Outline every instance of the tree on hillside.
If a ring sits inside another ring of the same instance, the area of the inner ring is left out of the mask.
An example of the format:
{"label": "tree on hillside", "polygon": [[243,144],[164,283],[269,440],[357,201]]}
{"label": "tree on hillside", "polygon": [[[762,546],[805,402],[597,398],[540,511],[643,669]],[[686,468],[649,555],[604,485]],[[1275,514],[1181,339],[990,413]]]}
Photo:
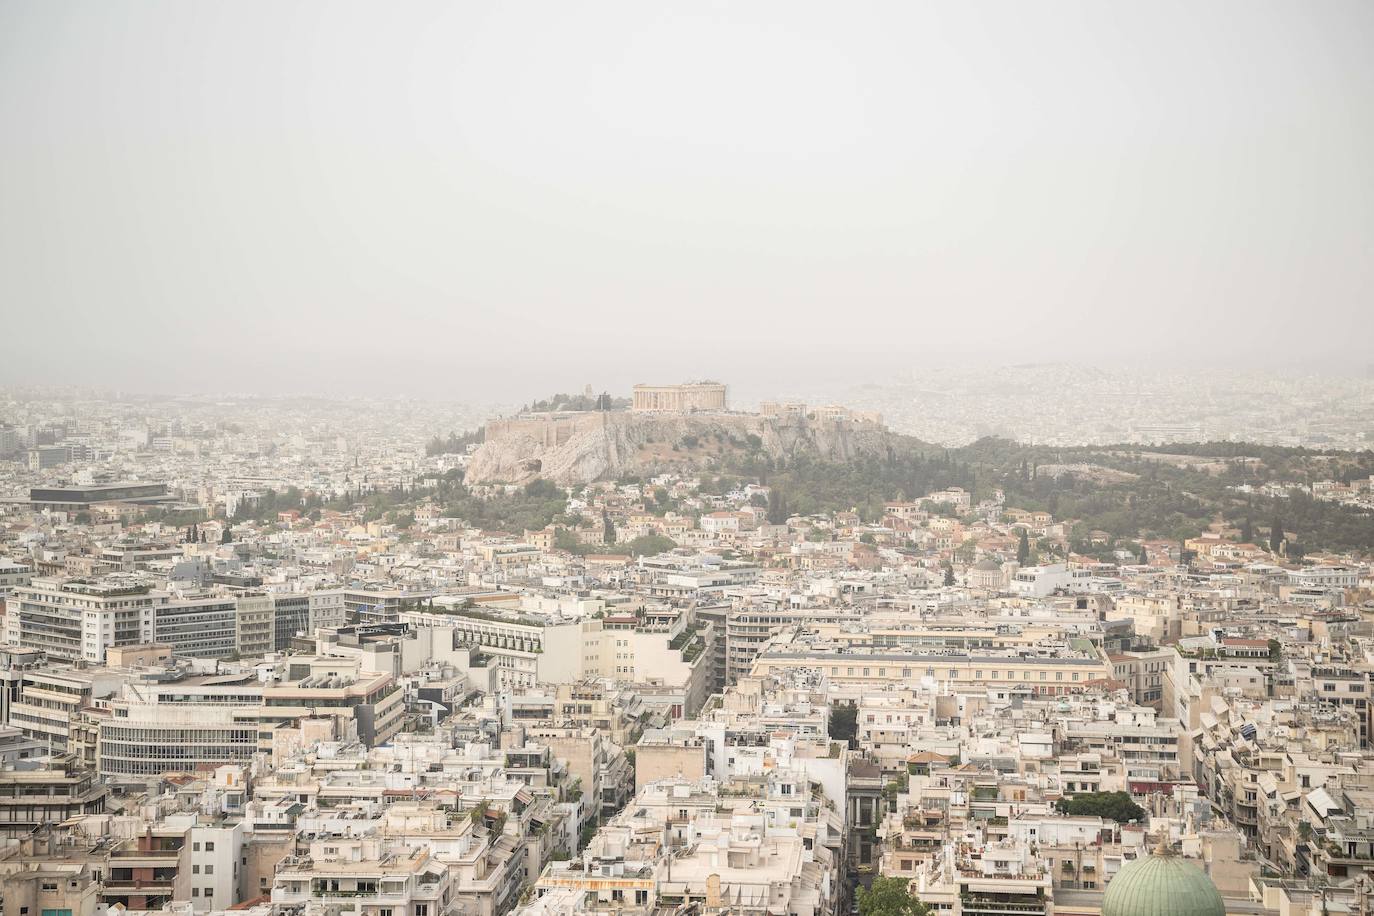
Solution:
{"label": "tree on hillside", "polygon": [[1283,541],[1283,529],[1282,522],[1276,515],[1270,527],[1269,545],[1271,553],[1279,554]]}
{"label": "tree on hillside", "polygon": [[775,487],[769,491],[766,516],[768,523],[776,525],[786,524],[789,513],[785,498],[779,488]]}
{"label": "tree on hillside", "polygon": [[1253,538],[1253,530],[1250,517],[1248,515],[1244,520],[1240,528],[1239,536],[1242,543],[1251,543]]}
{"label": "tree on hillside", "polygon": [[858,916],[926,916],[928,909],[921,901],[910,893],[908,878],[879,876],[874,879],[870,888],[858,888]]}
{"label": "tree on hillside", "polygon": [[635,538],[626,545],[633,556],[654,556],[672,550],[677,546],[676,542],[662,535],[650,534]]}
{"label": "tree on hillside", "polygon": [[1023,527],[1020,532],[1020,536],[1017,549],[1017,563],[1024,566],[1029,558],[1030,554],[1030,548],[1027,530]]}
{"label": "tree on hillside", "polygon": [[460,454],[465,452],[470,445],[481,444],[485,439],[485,428],[480,426],[477,430],[463,433],[461,436],[451,431],[446,440],[438,436],[427,442],[425,450],[427,456],[431,457],[446,454]]}

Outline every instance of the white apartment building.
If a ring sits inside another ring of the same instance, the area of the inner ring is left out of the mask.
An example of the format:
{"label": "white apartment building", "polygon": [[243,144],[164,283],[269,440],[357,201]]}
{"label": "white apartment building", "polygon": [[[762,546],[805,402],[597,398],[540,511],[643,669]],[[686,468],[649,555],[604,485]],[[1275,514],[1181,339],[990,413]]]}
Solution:
{"label": "white apartment building", "polygon": [[32,578],[32,571],[28,566],[20,564],[6,558],[0,558],[0,604],[12,593],[15,588],[28,585]]}
{"label": "white apartment building", "polygon": [[1333,565],[1322,566],[1310,567],[1289,571],[1288,576],[1290,584],[1302,588],[1329,590],[1357,589],[1359,582],[1359,569],[1353,566]]}
{"label": "white apartment building", "polygon": [[142,585],[122,584],[115,580],[94,581],[41,577],[33,579],[29,585],[17,587],[7,605],[5,620],[5,640],[8,644],[40,649],[55,659],[103,664],[108,647],[152,642],[154,638],[154,614],[159,605],[165,604],[168,596]]}
{"label": "white apartment building", "polygon": [[33,669],[24,672],[24,684],[18,696],[10,705],[8,723],[19,728],[26,737],[41,743],[52,752],[61,752],[69,749],[72,737],[73,719],[82,708],[90,704],[94,689],[91,677],[84,672],[68,671],[48,671]]}
{"label": "white apartment building", "polygon": [[1052,564],[1034,567],[1027,567],[1017,570],[1009,585],[1009,591],[1022,598],[1045,598],[1059,589],[1082,591],[1091,590],[1093,577],[1091,570],[1083,569],[1071,569],[1065,564]]}
{"label": "white apartment building", "polygon": [[188,900],[196,913],[225,910],[238,902],[238,884],[244,840],[244,824],[240,821],[221,824],[196,824],[190,828],[182,848],[183,860],[174,882],[175,900]]}
{"label": "white apartment building", "polygon": [[345,916],[447,916],[452,913],[450,869],[427,851],[403,852],[379,838],[330,837],[311,841],[308,853],[288,856],[278,865],[271,892],[273,908],[308,907],[309,911],[332,912]]}
{"label": "white apartment building", "polygon": [[274,606],[271,598],[264,595],[235,596],[207,593],[173,594],[114,577],[96,580],[41,577],[14,589],[4,621],[4,637],[7,644],[40,649],[53,659],[103,664],[109,648],[157,642],[171,646],[175,655],[203,658],[222,658],[234,655],[257,656],[273,650]]}
{"label": "white apartment building", "polygon": [[475,645],[499,673],[499,686],[514,689],[531,688],[540,683],[571,683],[587,677],[604,677],[645,685],[644,701],[662,706],[675,718],[693,714],[704,701],[709,690],[711,662],[705,649],[710,631],[691,629],[684,624],[674,628],[641,627],[635,616],[585,619],[575,623],[546,623],[534,618],[509,618],[467,608],[448,612],[411,610],[400,612],[401,621],[417,627],[452,630],[455,645]]}

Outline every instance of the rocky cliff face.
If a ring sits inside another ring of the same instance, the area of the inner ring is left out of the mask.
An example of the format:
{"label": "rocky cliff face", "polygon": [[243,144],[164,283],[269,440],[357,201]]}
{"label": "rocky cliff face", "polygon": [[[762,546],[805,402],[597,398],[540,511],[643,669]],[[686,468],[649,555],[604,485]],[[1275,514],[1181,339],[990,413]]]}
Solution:
{"label": "rocky cliff face", "polygon": [[613,412],[554,417],[533,417],[488,426],[487,441],[473,454],[465,479],[470,483],[519,483],[542,477],[569,486],[631,474],[677,469],[689,472],[708,469],[729,457],[757,449],[771,457],[789,459],[804,454],[820,460],[846,461],[863,454],[883,455],[897,438],[876,424],[848,420],[776,419],[744,414],[663,414]]}

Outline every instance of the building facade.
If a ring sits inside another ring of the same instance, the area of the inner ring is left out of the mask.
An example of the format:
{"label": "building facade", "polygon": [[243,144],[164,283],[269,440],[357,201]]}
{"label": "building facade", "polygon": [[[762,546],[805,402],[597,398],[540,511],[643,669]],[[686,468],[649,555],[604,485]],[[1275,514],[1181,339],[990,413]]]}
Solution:
{"label": "building facade", "polygon": [[726,385],[712,382],[695,382],[676,385],[656,385],[638,384],[633,387],[632,410],[642,412],[670,412],[723,411],[728,409]]}

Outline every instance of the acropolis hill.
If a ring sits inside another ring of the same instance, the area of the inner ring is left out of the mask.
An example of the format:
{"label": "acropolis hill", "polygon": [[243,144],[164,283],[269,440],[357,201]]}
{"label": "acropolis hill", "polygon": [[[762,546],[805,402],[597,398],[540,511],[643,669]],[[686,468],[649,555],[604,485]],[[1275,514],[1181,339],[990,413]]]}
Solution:
{"label": "acropolis hill", "polygon": [[663,386],[638,385],[629,411],[574,411],[551,413],[528,413],[488,422],[484,444],[474,453],[465,478],[470,483],[519,483],[542,477],[566,485],[669,469],[708,468],[729,457],[755,450],[774,458],[788,459],[805,454],[820,460],[846,461],[863,454],[881,455],[902,438],[888,432],[878,416],[835,406],[809,408],[797,403],[765,402],[758,414],[729,411],[725,386],[713,382]]}

